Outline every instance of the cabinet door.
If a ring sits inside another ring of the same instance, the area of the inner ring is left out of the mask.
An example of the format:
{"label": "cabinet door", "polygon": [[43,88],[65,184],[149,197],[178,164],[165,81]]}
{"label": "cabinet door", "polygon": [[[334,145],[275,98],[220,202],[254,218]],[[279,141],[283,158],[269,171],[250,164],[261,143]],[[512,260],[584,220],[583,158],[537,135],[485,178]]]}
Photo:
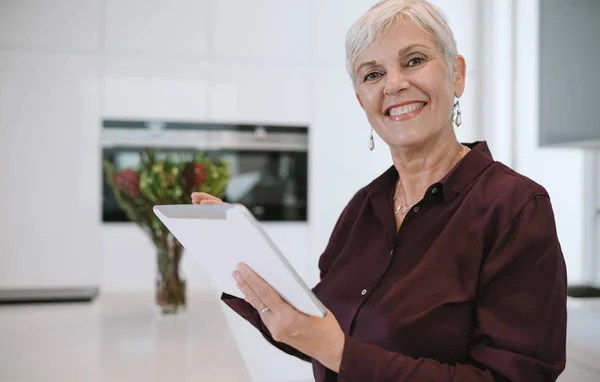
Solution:
{"label": "cabinet door", "polygon": [[9,289],[93,287],[98,284],[100,276],[100,153],[99,144],[100,136],[98,66],[96,55],[7,52],[0,52],[0,161],[2,165],[2,186],[0,190],[0,231],[2,235],[0,242],[0,289]]}
{"label": "cabinet door", "polygon": [[[542,145],[594,146],[600,148],[600,108],[597,104],[600,85],[600,71],[597,66],[600,61],[600,22],[600,2],[596,0],[540,0],[540,50],[539,54],[540,76],[539,92],[540,108],[540,141]],[[517,63],[522,66],[528,63]]]}
{"label": "cabinet door", "polygon": [[310,43],[310,1],[284,0],[258,0],[250,1],[228,0],[219,0],[212,3],[212,33],[211,44],[214,54],[218,57],[237,60],[253,60],[269,63],[277,62],[286,63],[309,63]]}
{"label": "cabinet door", "polygon": [[168,1],[152,0],[105,0],[104,40],[107,54],[142,55],[146,60],[151,61],[158,57],[175,57],[179,59],[202,56],[208,53],[209,46],[208,41],[210,27],[209,0],[172,0]]}
{"label": "cabinet door", "polygon": [[56,0],[52,1],[38,0],[5,0],[0,2],[0,49],[15,50],[38,50],[46,52],[82,52],[93,53],[98,50],[100,42],[100,34],[102,19],[102,6],[103,0]]}

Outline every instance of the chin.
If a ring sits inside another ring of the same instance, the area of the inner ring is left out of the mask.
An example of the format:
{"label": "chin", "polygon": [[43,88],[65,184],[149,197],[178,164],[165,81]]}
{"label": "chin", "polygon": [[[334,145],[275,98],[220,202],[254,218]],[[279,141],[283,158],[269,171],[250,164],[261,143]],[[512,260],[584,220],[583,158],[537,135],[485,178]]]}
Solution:
{"label": "chin", "polygon": [[428,140],[428,137],[422,134],[422,129],[420,132],[418,128],[414,129],[407,129],[400,132],[398,126],[394,129],[390,129],[396,131],[391,131],[386,141],[391,148],[397,147],[398,148],[408,148],[422,145],[422,144]]}
{"label": "chin", "polygon": [[410,138],[411,139],[406,138],[408,139],[396,139],[392,141],[389,145],[390,149],[409,149],[421,146],[424,142],[424,140],[422,139]]}

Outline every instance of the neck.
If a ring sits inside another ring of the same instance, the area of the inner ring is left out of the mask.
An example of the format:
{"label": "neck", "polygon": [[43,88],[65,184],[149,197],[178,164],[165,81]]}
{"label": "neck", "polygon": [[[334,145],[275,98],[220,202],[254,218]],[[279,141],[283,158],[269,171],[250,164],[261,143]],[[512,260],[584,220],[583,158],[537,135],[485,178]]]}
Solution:
{"label": "neck", "polygon": [[423,196],[428,187],[432,184],[442,179],[458,162],[465,154],[465,147],[458,142],[452,133],[452,140],[447,137],[440,137],[437,142],[428,143],[420,147],[408,148],[401,148],[396,150],[392,150],[392,159],[395,167],[398,172],[400,180],[398,191],[398,197],[402,199],[404,203],[411,205],[419,201]]}

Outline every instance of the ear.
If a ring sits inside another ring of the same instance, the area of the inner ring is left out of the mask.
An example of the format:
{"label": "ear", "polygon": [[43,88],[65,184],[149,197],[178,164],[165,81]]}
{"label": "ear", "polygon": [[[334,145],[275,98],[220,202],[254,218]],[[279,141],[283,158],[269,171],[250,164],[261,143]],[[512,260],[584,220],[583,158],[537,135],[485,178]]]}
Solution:
{"label": "ear", "polygon": [[355,95],[361,107],[364,111],[364,106],[362,101],[359,95],[357,94],[359,93],[355,93]]}
{"label": "ear", "polygon": [[456,54],[453,64],[453,69],[452,78],[454,85],[454,92],[456,97],[460,98],[464,92],[466,80],[466,61],[462,55]]}

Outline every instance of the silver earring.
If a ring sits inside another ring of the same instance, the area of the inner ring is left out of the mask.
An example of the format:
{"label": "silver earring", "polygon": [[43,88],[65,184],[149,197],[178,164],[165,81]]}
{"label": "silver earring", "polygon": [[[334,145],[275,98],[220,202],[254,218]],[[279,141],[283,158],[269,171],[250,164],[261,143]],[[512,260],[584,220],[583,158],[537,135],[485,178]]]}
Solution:
{"label": "silver earring", "polygon": [[460,105],[459,101],[458,99],[454,105],[454,107],[456,110],[455,124],[457,127],[461,125],[462,123],[462,119]]}
{"label": "silver earring", "polygon": [[371,150],[371,152],[374,148],[374,142],[373,133],[373,129],[371,129],[371,131],[368,146],[369,150]]}

